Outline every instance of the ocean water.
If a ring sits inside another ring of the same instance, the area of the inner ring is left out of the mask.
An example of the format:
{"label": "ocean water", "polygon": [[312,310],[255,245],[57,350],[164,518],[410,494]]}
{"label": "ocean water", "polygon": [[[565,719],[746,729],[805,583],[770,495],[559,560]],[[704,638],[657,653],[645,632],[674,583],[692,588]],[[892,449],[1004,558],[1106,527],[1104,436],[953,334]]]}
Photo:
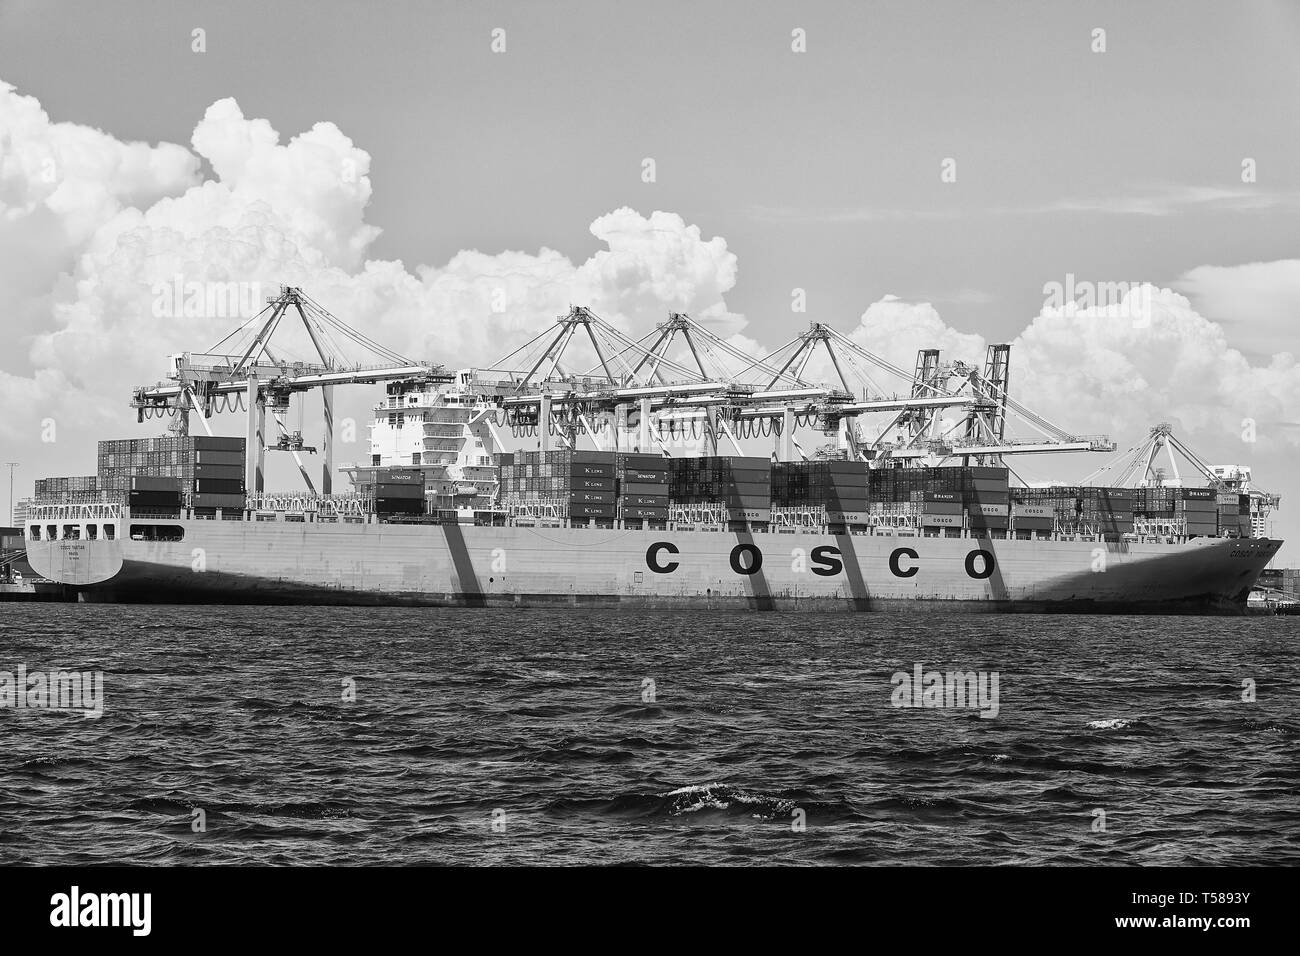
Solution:
{"label": "ocean water", "polygon": [[[1280,864],[1300,861],[1300,618],[767,614],[58,605],[0,604],[0,671],[101,670],[103,715],[0,709],[0,863],[501,864]],[[919,665],[926,671],[981,671],[998,677],[997,715],[982,717],[977,707],[895,707],[895,676]]]}

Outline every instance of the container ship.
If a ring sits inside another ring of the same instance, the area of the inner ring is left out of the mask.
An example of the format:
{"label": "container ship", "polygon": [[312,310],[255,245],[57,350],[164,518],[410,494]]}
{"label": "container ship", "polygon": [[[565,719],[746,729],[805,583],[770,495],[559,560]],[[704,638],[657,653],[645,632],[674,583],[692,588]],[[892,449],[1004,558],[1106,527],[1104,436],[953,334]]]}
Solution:
{"label": "container ship", "polygon": [[[1282,543],[1262,535],[1260,512],[1278,501],[1218,475],[1158,426],[1134,456],[1146,463],[1135,485],[1024,485],[1001,457],[1021,451],[1099,450],[1099,441],[1054,433],[1029,443],[1006,439],[1006,346],[993,346],[984,369],[937,363],[938,353],[921,353],[906,395],[860,399],[847,387],[813,386],[773,356],[755,364],[763,381],[748,387],[705,367],[692,343],[699,369],[668,381],[670,332],[705,333],[686,316],[671,315],[653,346],[637,343],[583,309],[573,309],[521,369],[445,371],[389,354],[386,365],[346,363],[322,350],[316,363],[275,363],[259,347],[175,356],[171,381],[137,389],[132,400],[141,420],[162,412],[173,419],[167,435],[101,442],[95,476],[41,479],[23,510],[27,557],[35,571],[81,601],[271,603],[504,607],[698,607],[773,610],[881,610],[1242,613],[1251,589]],[[332,389],[337,385],[385,384],[370,425],[370,460],[333,468]],[[324,400],[322,488],[317,489],[302,462],[303,438],[283,425],[290,397],[320,389]],[[577,328],[588,332],[605,373],[594,379],[561,372],[557,344]],[[265,456],[274,450],[292,454],[302,471],[303,491],[265,491]],[[305,327],[335,319],[294,288],[271,302],[263,332],[296,307]],[[244,412],[244,437],[188,434],[190,412]],[[1154,468],[1155,453],[1176,448],[1195,460],[1203,485]],[[862,443],[853,421],[866,414],[889,414],[901,438]],[[798,347],[838,344],[842,353],[867,355],[815,323]],[[938,410],[957,409],[958,439],[933,440]],[[837,440],[807,455],[796,440],[799,424]],[[773,444],[769,454],[741,453],[764,438]],[[333,493],[335,471],[348,475],[350,489]],[[265,437],[268,414],[282,433],[275,442]],[[943,383],[954,376],[974,388],[965,392]],[[697,436],[703,447],[682,451]]]}

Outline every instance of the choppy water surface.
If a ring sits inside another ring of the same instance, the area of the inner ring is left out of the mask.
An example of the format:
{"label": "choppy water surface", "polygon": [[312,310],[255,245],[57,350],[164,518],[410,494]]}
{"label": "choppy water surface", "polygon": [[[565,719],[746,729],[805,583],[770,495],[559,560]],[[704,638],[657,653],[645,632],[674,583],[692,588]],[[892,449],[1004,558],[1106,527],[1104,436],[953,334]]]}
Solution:
{"label": "choppy water surface", "polygon": [[[274,608],[181,608],[0,604],[0,670],[101,669],[106,711],[97,721],[66,713],[0,711],[0,863],[853,863],[924,864],[1043,863],[1279,863],[1300,861],[1300,706],[1300,620],[1043,616],[847,615]],[[891,676],[921,663],[927,669],[998,672],[999,715],[983,720],[975,709],[895,708]],[[1255,681],[1256,703],[1241,701],[1245,679]]]}

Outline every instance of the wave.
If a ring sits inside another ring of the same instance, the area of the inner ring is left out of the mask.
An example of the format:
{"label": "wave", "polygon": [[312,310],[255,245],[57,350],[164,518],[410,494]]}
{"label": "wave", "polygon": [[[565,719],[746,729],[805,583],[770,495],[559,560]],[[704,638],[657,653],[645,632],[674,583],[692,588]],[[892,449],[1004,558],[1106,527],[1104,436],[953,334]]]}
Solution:
{"label": "wave", "polygon": [[1085,726],[1090,729],[1107,730],[1114,730],[1125,729],[1131,726],[1135,723],[1135,719],[1117,718],[1108,718],[1089,721]]}
{"label": "wave", "polygon": [[568,797],[550,801],[545,808],[554,813],[594,813],[637,818],[678,818],[713,815],[764,820],[791,820],[799,809],[811,816],[843,815],[852,811],[846,804],[808,799],[800,794],[778,794],[758,792],[727,783],[712,782],[705,784],[684,786],[664,793],[646,794],[631,793],[599,798],[580,798]]}

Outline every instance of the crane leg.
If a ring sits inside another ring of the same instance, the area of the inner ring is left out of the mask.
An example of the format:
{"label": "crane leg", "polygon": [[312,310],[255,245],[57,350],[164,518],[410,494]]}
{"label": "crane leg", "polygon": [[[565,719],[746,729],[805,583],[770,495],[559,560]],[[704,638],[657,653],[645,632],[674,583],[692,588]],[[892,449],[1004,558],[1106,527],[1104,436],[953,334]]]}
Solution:
{"label": "crane leg", "polygon": [[245,479],[246,493],[251,494],[261,494],[264,489],[264,452],[265,406],[264,398],[260,391],[257,375],[250,373],[247,384],[246,474]]}
{"label": "crane leg", "polygon": [[322,464],[321,493],[327,496],[332,494],[332,481],[334,445],[334,413],[333,386],[323,386],[322,391],[324,428],[322,446]]}

